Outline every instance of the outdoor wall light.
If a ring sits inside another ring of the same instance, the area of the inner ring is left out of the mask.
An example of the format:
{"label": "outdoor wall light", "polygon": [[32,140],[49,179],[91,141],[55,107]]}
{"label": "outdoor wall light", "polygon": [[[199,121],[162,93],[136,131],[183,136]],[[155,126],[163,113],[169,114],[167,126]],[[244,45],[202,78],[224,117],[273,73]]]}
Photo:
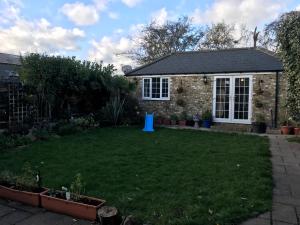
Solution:
{"label": "outdoor wall light", "polygon": [[207,76],[204,76],[203,79],[203,83],[206,85],[208,83],[208,79]]}

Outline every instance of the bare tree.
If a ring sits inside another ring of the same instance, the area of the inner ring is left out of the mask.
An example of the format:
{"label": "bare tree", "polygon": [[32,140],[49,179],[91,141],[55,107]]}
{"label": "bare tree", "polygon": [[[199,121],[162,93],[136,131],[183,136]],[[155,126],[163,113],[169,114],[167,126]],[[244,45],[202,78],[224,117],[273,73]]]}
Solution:
{"label": "bare tree", "polygon": [[199,49],[221,49],[232,48],[236,46],[239,42],[239,41],[234,38],[235,27],[236,26],[227,24],[224,22],[220,22],[222,23],[213,24],[209,27],[206,29],[203,41],[199,44]]}
{"label": "bare tree", "polygon": [[178,21],[168,21],[162,25],[157,24],[155,21],[151,22],[149,25],[145,26],[141,33],[142,34],[139,41],[139,47],[138,49],[128,53],[130,57],[137,61],[140,64],[148,63],[158,58],[166,55],[172,53],[176,52],[192,50],[196,47],[200,40],[203,36],[203,32],[199,28],[195,28],[190,22],[187,17],[183,17],[178,19]]}

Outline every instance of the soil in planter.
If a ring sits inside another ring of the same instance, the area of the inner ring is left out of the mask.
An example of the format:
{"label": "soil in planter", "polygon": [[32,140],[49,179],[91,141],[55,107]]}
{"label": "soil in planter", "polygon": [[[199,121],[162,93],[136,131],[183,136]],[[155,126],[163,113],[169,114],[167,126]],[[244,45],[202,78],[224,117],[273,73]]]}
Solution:
{"label": "soil in planter", "polygon": [[[98,205],[103,202],[101,201],[97,201],[99,200],[92,199],[85,197],[80,197],[80,199],[78,200],[70,199],[70,201],[81,203],[94,206],[98,206]],[[51,194],[50,196],[49,192],[44,195],[46,195],[52,197],[58,198],[61,199],[66,200],[65,194],[62,192],[56,191],[55,193],[51,193]]]}
{"label": "soil in planter", "polygon": [[46,190],[47,189],[41,188],[28,188],[24,187],[22,188],[18,188],[14,185],[13,185],[6,183],[2,183],[4,182],[0,183],[0,185],[4,186],[5,187],[20,191],[23,191],[36,193],[40,193]]}

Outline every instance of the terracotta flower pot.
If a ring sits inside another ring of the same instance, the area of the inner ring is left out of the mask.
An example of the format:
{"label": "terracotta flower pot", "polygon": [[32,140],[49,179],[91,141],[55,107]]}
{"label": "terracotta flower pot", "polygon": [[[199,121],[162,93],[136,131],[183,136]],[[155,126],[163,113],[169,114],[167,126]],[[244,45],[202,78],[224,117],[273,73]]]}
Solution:
{"label": "terracotta flower pot", "polygon": [[49,190],[44,188],[39,192],[37,193],[25,191],[22,191],[7,187],[0,185],[0,198],[3,198],[15,201],[20,202],[37,207],[41,205],[40,202],[40,194],[48,191]]}
{"label": "terracotta flower pot", "polygon": [[89,197],[85,196],[81,196],[81,198],[83,198],[89,201],[90,203],[89,204],[62,199],[63,198],[52,197],[48,195],[48,192],[44,192],[46,193],[41,194],[41,203],[42,207],[46,209],[51,211],[68,215],[72,216],[76,218],[84,219],[94,221],[97,219],[97,210],[102,206],[105,204],[105,200]]}
{"label": "terracotta flower pot", "polygon": [[164,119],[163,122],[164,125],[170,125],[171,124],[171,120],[169,119]]}
{"label": "terracotta flower pot", "polygon": [[281,126],[281,134],[286,135],[288,135],[290,132],[291,128],[288,126]]}
{"label": "terracotta flower pot", "polygon": [[300,135],[300,127],[295,127],[294,130],[294,134],[296,135]]}
{"label": "terracotta flower pot", "polygon": [[180,120],[179,122],[179,126],[186,126],[186,120]]}

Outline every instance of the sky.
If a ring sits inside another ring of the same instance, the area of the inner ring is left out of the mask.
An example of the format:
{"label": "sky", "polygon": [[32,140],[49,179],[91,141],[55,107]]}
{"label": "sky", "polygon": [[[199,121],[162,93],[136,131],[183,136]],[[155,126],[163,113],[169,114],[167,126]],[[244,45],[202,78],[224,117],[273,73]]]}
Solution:
{"label": "sky", "polygon": [[105,64],[113,63],[120,72],[121,65],[136,65],[133,61],[122,53],[127,52],[137,47],[137,39],[141,33],[142,27],[152,21],[162,24],[169,20],[175,20],[182,16],[188,16],[194,26],[203,26],[224,21],[238,26],[244,24],[251,30],[257,25],[261,30],[265,24],[274,20],[282,13],[293,10],[300,10],[300,0],[47,0],[0,0],[0,52],[16,54],[25,54],[29,52],[36,52],[54,55],[75,56],[81,60],[101,61]]}

